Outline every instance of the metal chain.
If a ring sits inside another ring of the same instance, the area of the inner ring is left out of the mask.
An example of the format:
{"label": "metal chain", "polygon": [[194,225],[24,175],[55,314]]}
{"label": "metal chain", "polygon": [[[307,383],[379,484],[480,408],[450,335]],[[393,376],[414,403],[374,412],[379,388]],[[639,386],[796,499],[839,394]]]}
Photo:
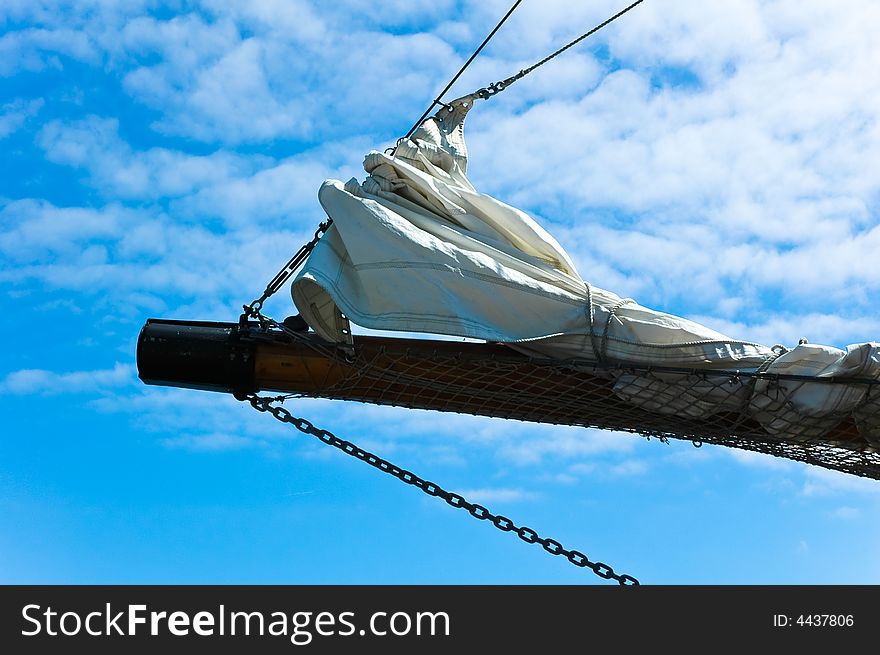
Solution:
{"label": "metal chain", "polygon": [[248,317],[261,318],[260,313],[264,302],[278,291],[305,261],[319,240],[332,224],[332,218],[320,223],[311,241],[303,245],[288,261],[285,265],[272,279],[267,285],[261,296],[253,301],[248,305],[243,305],[242,321],[246,321]]}
{"label": "metal chain", "polygon": [[611,566],[601,562],[593,562],[580,551],[566,549],[559,541],[542,537],[534,530],[525,526],[516,526],[512,520],[504,516],[494,514],[483,505],[471,503],[459,494],[445,490],[435,483],[425,480],[412,472],[398,467],[386,460],[357,446],[351,442],[339,438],[330,432],[316,427],[307,419],[296,417],[284,407],[272,403],[283,402],[289,396],[263,397],[251,394],[248,398],[251,405],[260,412],[268,412],[281,422],[291,424],[298,430],[340,450],[410,485],[417,487],[430,496],[439,497],[452,507],[467,510],[472,517],[483,521],[488,520],[501,531],[514,533],[522,540],[530,544],[538,544],[551,555],[563,556],[571,563],[578,567],[591,569],[596,575],[604,579],[613,579],[621,585],[639,585],[639,581],[631,575],[616,573]]}

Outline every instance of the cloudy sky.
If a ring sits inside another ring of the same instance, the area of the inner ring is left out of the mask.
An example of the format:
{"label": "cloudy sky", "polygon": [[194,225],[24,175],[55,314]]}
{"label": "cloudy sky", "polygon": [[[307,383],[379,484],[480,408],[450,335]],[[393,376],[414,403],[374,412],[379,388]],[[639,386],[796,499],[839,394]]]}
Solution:
{"label": "cloudy sky", "polygon": [[[0,273],[5,356],[0,359],[0,404],[5,423],[0,444],[0,583],[592,583],[599,580],[296,434],[226,396],[142,386],[133,365],[137,333],[147,317],[232,320],[322,219],[315,193],[324,178],[362,177],[361,157],[401,136],[507,8],[507,0],[254,1],[6,0],[0,5]],[[880,175],[879,3],[809,0],[649,0],[606,30],[475,109],[469,118],[470,177],[478,188],[534,214],[568,249],[586,280],[647,305],[694,318],[736,338],[792,345],[801,337],[838,346],[880,338]],[[295,409],[330,430],[648,583],[880,583],[880,483],[717,447],[649,441],[636,436],[310,400]],[[507,77],[618,10],[625,1],[526,0],[446,99]],[[280,318],[293,311],[284,292],[266,308]]]}

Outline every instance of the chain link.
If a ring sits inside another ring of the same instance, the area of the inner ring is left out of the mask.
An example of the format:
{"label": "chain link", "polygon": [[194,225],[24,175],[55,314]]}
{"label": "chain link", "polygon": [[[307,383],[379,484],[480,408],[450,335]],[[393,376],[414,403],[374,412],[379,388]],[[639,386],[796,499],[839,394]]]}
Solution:
{"label": "chain link", "polygon": [[243,313],[240,320],[244,321],[251,317],[259,319],[264,302],[278,291],[306,260],[319,240],[332,224],[332,218],[319,224],[312,239],[301,247],[290,259],[280,271],[273,277],[260,297],[247,305],[243,305]]}
{"label": "chain link", "polygon": [[307,419],[296,417],[287,409],[275,403],[282,403],[288,396],[266,397],[252,395],[247,398],[257,411],[269,413],[281,422],[290,424],[298,430],[340,450],[410,485],[417,487],[428,495],[441,498],[452,507],[467,510],[470,515],[481,521],[489,521],[502,532],[513,532],[523,541],[530,544],[539,544],[548,554],[565,557],[572,565],[590,569],[600,578],[616,580],[620,585],[639,585],[639,580],[627,574],[618,574],[608,564],[592,561],[582,552],[567,549],[558,541],[548,538],[543,538],[534,530],[525,526],[516,526],[512,520],[504,516],[495,514],[482,505],[469,502],[459,494],[445,490],[435,483],[424,479],[410,471],[402,469],[374,454],[364,450],[353,443],[339,438],[330,432],[316,427]]}

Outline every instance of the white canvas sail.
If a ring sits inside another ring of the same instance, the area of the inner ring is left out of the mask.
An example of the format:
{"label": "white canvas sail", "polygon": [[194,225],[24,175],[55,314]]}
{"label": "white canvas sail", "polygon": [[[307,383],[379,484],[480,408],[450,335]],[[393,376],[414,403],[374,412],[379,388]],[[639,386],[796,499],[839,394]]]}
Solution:
{"label": "white canvas sail", "polygon": [[[410,138],[399,143],[392,155],[372,151],[365,158],[366,181],[326,181],[320,189],[319,200],[333,223],[292,285],[292,298],[303,317],[318,334],[334,342],[352,341],[348,321],[373,329],[435,333],[504,342],[522,351],[543,356],[659,366],[789,373],[823,376],[880,377],[880,348],[876,343],[851,346],[847,351],[804,343],[788,351],[730,338],[696,322],[650,309],[583,281],[569,256],[554,238],[524,212],[477,191],[466,178],[467,155],[463,137],[463,121],[473,99],[465,98],[425,122]],[[803,415],[805,430],[824,429],[823,414],[858,410],[867,402],[865,385],[843,390],[834,385],[802,383],[789,394],[789,407],[779,409],[753,399],[750,409],[772,434],[778,411],[793,411]],[[626,377],[619,386],[619,393],[639,406],[702,417],[724,409],[731,402],[749,404],[749,399],[726,393],[723,402],[708,390],[701,397],[676,397],[674,383],[641,385]],[[878,430],[869,417],[862,417],[862,430]]]}

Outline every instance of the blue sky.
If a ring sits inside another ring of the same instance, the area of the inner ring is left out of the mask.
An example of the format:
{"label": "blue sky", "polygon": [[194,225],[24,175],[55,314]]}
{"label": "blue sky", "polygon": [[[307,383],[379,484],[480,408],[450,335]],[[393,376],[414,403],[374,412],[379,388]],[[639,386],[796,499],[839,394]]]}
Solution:
{"label": "blue sky", "polygon": [[[0,7],[0,300],[6,341],[0,367],[0,402],[5,424],[0,444],[0,583],[594,583],[598,579],[290,431],[231,398],[202,392],[144,387],[137,379],[133,356],[137,334],[146,317],[232,320],[322,219],[315,193],[324,178],[362,177],[361,156],[400,137],[507,7],[493,0],[188,2],[6,0]],[[531,212],[562,242],[588,281],[656,308],[685,315],[741,339],[792,345],[801,337],[838,346],[877,339],[879,279],[880,47],[871,28],[880,21],[877,3],[737,0],[724,3],[648,1],[607,30],[474,110],[469,118],[470,175],[477,188]],[[294,409],[333,432],[649,583],[880,583],[880,484],[825,470],[723,448],[646,440],[637,436],[322,401],[303,401]],[[526,1],[448,97],[506,77],[621,8],[615,2]],[[266,307],[279,318],[293,311],[284,292]]]}

